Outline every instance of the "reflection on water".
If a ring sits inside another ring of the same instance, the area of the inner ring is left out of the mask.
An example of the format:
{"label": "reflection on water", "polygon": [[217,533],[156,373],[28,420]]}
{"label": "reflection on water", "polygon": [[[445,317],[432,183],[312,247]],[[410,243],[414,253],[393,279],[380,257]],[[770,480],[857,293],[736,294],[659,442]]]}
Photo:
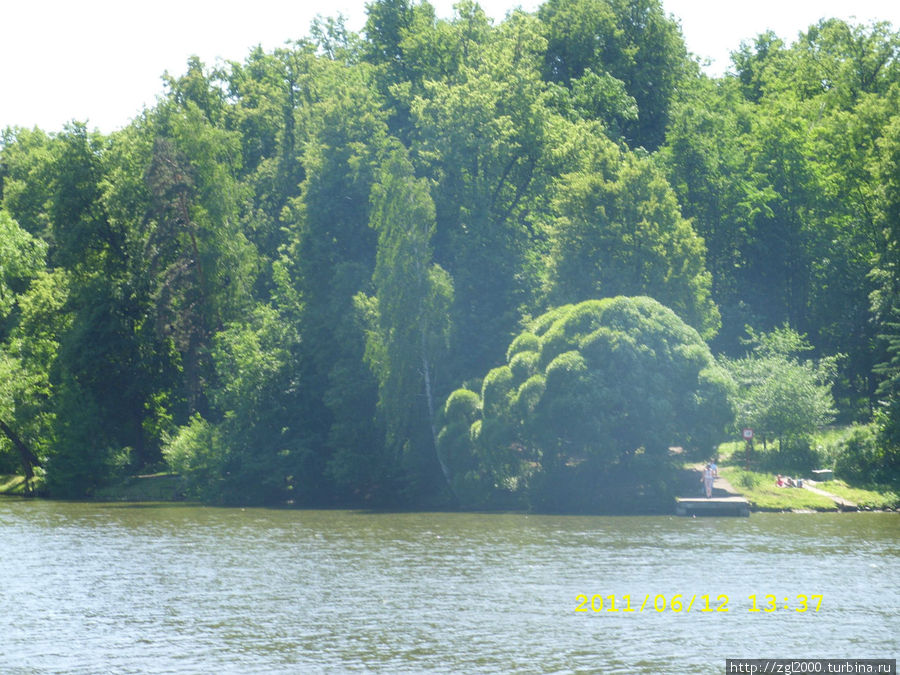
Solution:
{"label": "reflection on water", "polygon": [[[164,506],[101,505],[0,500],[0,673],[148,673],[486,672],[721,673],[725,657],[896,658],[900,649],[897,618],[900,605],[900,516],[893,514],[755,514],[748,518],[596,517],[466,514],[376,514],[342,511],[291,511]],[[644,612],[576,612],[578,594],[631,597],[633,610],[649,595]],[[657,595],[668,603],[675,594],[697,598],[690,613],[652,610]],[[800,595],[824,595],[820,611],[793,611]],[[719,595],[727,595],[729,612],[700,612],[707,594],[714,609]],[[763,609],[766,595],[777,597],[777,611],[750,613],[752,594]]]}

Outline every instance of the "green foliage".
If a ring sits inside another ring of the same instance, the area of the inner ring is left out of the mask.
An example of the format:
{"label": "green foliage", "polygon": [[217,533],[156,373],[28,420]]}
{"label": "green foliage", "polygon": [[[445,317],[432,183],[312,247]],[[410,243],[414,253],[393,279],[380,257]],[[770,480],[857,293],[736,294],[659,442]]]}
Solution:
{"label": "green foliage", "polygon": [[[557,184],[553,204],[557,216],[555,244],[550,263],[550,296],[558,302],[579,301],[594,297],[610,297],[618,295],[648,295],[671,307],[707,338],[714,336],[719,326],[719,314],[710,294],[711,278],[705,267],[704,244],[681,214],[674,194],[661,174],[647,160],[622,152],[600,136],[585,137],[585,159],[581,170],[563,175]],[[586,134],[589,129],[581,128],[578,133]]]}
{"label": "green foliage", "polygon": [[869,313],[869,295],[883,292],[894,235],[888,233],[888,187],[894,175],[889,155],[892,120],[896,118],[898,87],[896,57],[897,33],[885,24],[853,25],[837,20],[824,20],[810,27],[793,45],[770,32],[746,43],[733,56],[737,77],[686,83],[673,110],[673,121],[661,156],[685,213],[708,244],[707,265],[713,276],[713,293],[724,320],[717,347],[732,355],[740,354],[739,341],[746,323],[767,330],[786,322],[809,335],[819,354],[845,353],[835,384],[843,421],[868,420],[872,394],[873,341],[881,323]]}
{"label": "green foliage", "polygon": [[35,467],[43,461],[51,436],[52,414],[48,400],[51,392],[49,370],[56,352],[58,331],[65,322],[59,295],[54,294],[54,283],[61,275],[54,276],[44,271],[46,245],[18,226],[7,212],[0,208],[0,420],[4,432],[0,440],[0,462],[7,471],[21,471],[30,481]]}
{"label": "green foliage", "polygon": [[[668,447],[679,444],[707,454],[732,420],[727,398],[729,382],[694,329],[687,326],[671,311],[650,298],[617,298],[560,307],[533,322],[532,329],[518,336],[508,351],[511,363],[492,369],[485,377],[479,402],[469,392],[457,391],[448,399],[441,438],[446,452],[465,458],[468,471],[491,475],[495,490],[527,489],[531,501],[565,509],[566,499],[553,485],[557,478],[583,489],[594,480],[601,496],[591,504],[611,503],[620,491],[613,483],[640,465],[643,478],[626,478],[634,489],[665,476]],[[568,508],[579,508],[591,501],[573,495]],[[477,411],[481,419],[471,424],[469,420]],[[478,469],[471,468],[472,456],[478,459]],[[482,480],[481,489],[490,487]]]}
{"label": "green foliage", "polygon": [[793,457],[792,463],[802,468],[815,468],[806,464],[814,463],[814,457],[809,455],[811,435],[833,419],[834,407],[831,389],[838,357],[800,361],[798,354],[812,349],[805,337],[789,327],[785,326],[768,333],[758,333],[748,328],[750,351],[743,359],[722,360],[738,385],[734,395],[738,427],[752,427],[756,435],[762,442],[779,439],[780,461]]}
{"label": "green foliage", "polygon": [[[52,446],[54,418],[53,403],[54,388],[51,371],[58,353],[60,336],[68,329],[71,317],[65,310],[68,288],[67,276],[62,272],[41,271],[31,283],[27,291],[17,298],[18,321],[0,347],[0,419],[10,425],[38,458],[43,460]],[[5,447],[7,438],[0,442],[0,447]]]}
{"label": "green foliage", "polygon": [[886,444],[876,425],[855,426],[849,436],[843,441],[834,463],[835,475],[853,484],[864,485],[875,483],[883,483],[896,486],[900,480],[900,456],[895,445]]}
{"label": "green foliage", "polygon": [[214,485],[216,477],[221,474],[221,469],[224,463],[224,449],[216,429],[196,413],[190,419],[188,424],[180,428],[175,436],[169,440],[163,450],[163,455],[170,469],[186,479],[188,497],[200,499],[218,498],[219,494]]}
{"label": "green foliage", "polygon": [[[377,298],[372,307],[371,328],[367,336],[366,359],[377,379],[379,392],[378,409],[386,429],[387,460],[371,462],[372,480],[398,470],[400,464],[413,474],[412,484],[423,486],[435,484],[434,465],[440,466],[446,480],[448,476],[443,460],[436,453],[435,392],[443,375],[439,364],[446,353],[449,329],[448,313],[452,299],[452,284],[444,270],[432,262],[432,242],[435,215],[427,181],[416,179],[405,149],[399,147],[393,149],[384,161],[372,190],[371,226],[379,235],[372,282]],[[414,407],[409,404],[417,399],[425,404]]]}
{"label": "green foliage", "polygon": [[453,280],[455,289],[453,312],[457,326],[479,326],[477,331],[454,333],[451,347],[456,367],[467,377],[485,370],[505,346],[519,319],[518,307],[538,290],[538,268],[529,261],[532,235],[529,221],[550,175],[543,168],[555,159],[550,155],[556,140],[555,118],[548,106],[549,93],[537,70],[544,39],[535,18],[516,12],[484,41],[472,45],[467,58],[452,78],[425,81],[422,94],[412,99],[411,108],[417,166],[435,180],[431,192],[436,206],[435,259]]}
{"label": "green foliage", "polygon": [[543,67],[544,76],[553,81],[570,84],[576,97],[584,76],[596,73],[594,85],[602,82],[608,87],[618,80],[637,107],[636,120],[627,101],[618,91],[606,100],[618,100],[618,106],[606,109],[619,119],[624,136],[633,147],[642,146],[652,150],[663,142],[672,98],[688,67],[686,49],[678,25],[665,15],[661,3],[656,0],[547,0],[539,9],[538,16],[546,26],[547,44]]}
{"label": "green foliage", "polygon": [[0,209],[0,322],[4,319],[11,310],[15,301],[15,294],[22,291],[27,286],[27,282],[40,271],[44,264],[47,246],[42,240],[37,239],[21,228],[7,211]]}
{"label": "green foliage", "polygon": [[[798,465],[840,457],[848,473],[890,476],[900,442],[896,309],[900,306],[900,72],[897,33],[887,24],[856,25],[824,18],[792,43],[768,32],[738,48],[732,76],[707,78],[687,56],[678,26],[657,0],[549,0],[533,13],[517,10],[494,24],[476,3],[465,0],[444,20],[427,1],[374,0],[364,32],[355,34],[339,19],[317,18],[307,39],[210,67],[191,57],[181,75],[166,75],[164,96],[123,129],[107,136],[74,122],[57,133],[9,128],[0,136],[0,418],[11,430],[0,435],[0,468],[43,462],[51,495],[83,496],[125,472],[158,471],[166,452],[194,481],[193,493],[211,500],[314,505],[377,504],[603,510],[669,494],[668,443],[707,453],[731,412],[732,375],[712,363],[704,338],[725,355],[742,388],[732,397],[764,441],[779,439],[768,460]],[[878,439],[855,437],[848,450],[820,453],[808,433],[832,418],[875,424]],[[743,357],[746,324],[753,350]]]}
{"label": "green foliage", "polygon": [[348,500],[370,492],[366,467],[354,461],[381,447],[380,431],[374,419],[378,393],[376,379],[364,361],[366,324],[355,309],[355,297],[369,289],[375,264],[376,234],[369,226],[371,192],[387,141],[386,117],[373,87],[371,66],[324,62],[315,83],[315,94],[306,111],[308,141],[304,146],[302,161],[305,177],[298,197],[289,204],[289,243],[283,248],[287,277],[302,304],[293,318],[302,329],[295,376],[302,374],[303,388],[296,403],[303,412],[304,444],[308,449],[303,473],[318,474],[319,482],[329,493],[339,491],[325,481],[328,469],[342,478],[341,495]]}
{"label": "green foliage", "polygon": [[92,495],[97,488],[114,476],[116,465],[116,448],[110,445],[109,433],[102,426],[102,410],[88,389],[80,384],[71,374],[65,373],[61,380],[54,401],[54,443],[48,451],[46,462],[46,486],[50,494],[63,498],[81,498]]}
{"label": "green foliage", "polygon": [[54,139],[40,129],[20,129],[5,129],[0,134],[0,195],[3,201],[3,206],[24,229],[33,235],[41,237],[46,243],[51,239],[51,226],[48,208],[52,196],[51,183]]}

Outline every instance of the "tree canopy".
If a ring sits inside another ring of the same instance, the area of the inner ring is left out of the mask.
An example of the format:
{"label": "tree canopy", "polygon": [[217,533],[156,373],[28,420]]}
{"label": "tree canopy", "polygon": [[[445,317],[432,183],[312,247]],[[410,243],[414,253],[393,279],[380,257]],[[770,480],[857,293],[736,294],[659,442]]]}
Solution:
{"label": "tree canopy", "polygon": [[491,497],[491,490],[525,491],[534,502],[559,501],[559,507],[583,505],[583,493],[566,505],[564,484],[590,476],[596,485],[592,498],[608,504],[620,499],[624,490],[636,491],[667,472],[670,447],[687,446],[700,458],[710,455],[733,418],[729,400],[730,379],[716,362],[700,335],[669,309],[648,297],[616,297],[554,308],[538,318],[512,341],[507,351],[507,363],[486,373],[480,393],[462,389],[451,394],[445,407],[446,423],[441,433],[441,449],[453,469],[458,491],[473,499]]}
{"label": "tree canopy", "polygon": [[[164,94],[121,130],[105,135],[76,120],[57,130],[6,128],[0,140],[0,471],[33,471],[50,495],[79,498],[134,472],[178,470],[191,495],[212,501],[309,505],[446,506],[528,501],[533,507],[603,509],[615,501],[613,488],[600,491],[597,503],[560,500],[560,494],[586,495],[631,470],[644,477],[637,489],[665,492],[668,446],[707,453],[730,409],[721,397],[731,381],[710,354],[746,383],[752,370],[781,368],[783,376],[742,401],[774,438],[800,437],[822,421],[870,423],[885,458],[879,475],[892,478],[900,439],[898,372],[900,265],[900,38],[892,26],[822,19],[791,43],[769,31],[734,47],[730,72],[710,78],[687,52],[679,25],[656,0],[548,0],[534,12],[514,11],[497,23],[468,0],[442,19],[425,0],[372,0],[365,29],[356,34],[339,18],[316,20],[304,38],[270,51],[255,47],[242,62],[203,63],[193,56],[181,74],[166,74]],[[757,338],[791,330],[806,339],[804,358],[746,350],[747,325]],[[816,386],[810,410],[793,421],[780,420],[812,377]]]}

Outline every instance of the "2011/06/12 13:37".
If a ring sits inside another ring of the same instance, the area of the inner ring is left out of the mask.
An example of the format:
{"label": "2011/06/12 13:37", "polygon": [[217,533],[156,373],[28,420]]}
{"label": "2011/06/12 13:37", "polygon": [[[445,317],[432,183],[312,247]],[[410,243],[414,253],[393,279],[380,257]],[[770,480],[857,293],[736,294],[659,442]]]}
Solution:
{"label": "2011/06/12 13:37", "polygon": [[[729,612],[730,597],[725,593],[714,596],[708,594],[687,596],[679,594],[670,597],[662,594],[652,595],[646,594],[638,609],[632,608],[632,596],[627,594],[619,597],[619,605],[615,594],[609,595],[596,594],[591,596],[584,594],[577,594],[575,612],[636,612],[651,611],[662,612],[669,611],[677,613],[694,611],[707,612]],[[786,611],[805,612],[810,610],[817,612],[822,606],[823,594],[808,595],[798,594],[793,598],[768,594],[760,597],[754,594],[747,597],[750,603],[746,611],[770,613],[780,610]]]}

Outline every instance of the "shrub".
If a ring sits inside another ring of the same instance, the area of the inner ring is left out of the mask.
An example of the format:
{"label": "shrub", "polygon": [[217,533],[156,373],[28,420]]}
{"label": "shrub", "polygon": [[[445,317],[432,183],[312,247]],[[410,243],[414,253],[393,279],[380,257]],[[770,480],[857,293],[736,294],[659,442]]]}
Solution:
{"label": "shrub", "polygon": [[886,460],[886,454],[882,446],[879,442],[879,435],[873,425],[855,427],[844,441],[836,459],[834,468],[836,476],[853,483],[890,482],[890,478]]}
{"label": "shrub", "polygon": [[196,413],[186,426],[180,427],[176,435],[169,440],[163,450],[163,455],[169,467],[172,471],[185,477],[190,495],[201,499],[207,498],[210,484],[218,474],[224,459],[223,451],[216,428]]}
{"label": "shrub", "polygon": [[817,450],[812,447],[807,436],[796,437],[784,439],[767,451],[761,454],[760,468],[775,473],[781,473],[807,475],[814,469],[822,468],[822,458]]}

